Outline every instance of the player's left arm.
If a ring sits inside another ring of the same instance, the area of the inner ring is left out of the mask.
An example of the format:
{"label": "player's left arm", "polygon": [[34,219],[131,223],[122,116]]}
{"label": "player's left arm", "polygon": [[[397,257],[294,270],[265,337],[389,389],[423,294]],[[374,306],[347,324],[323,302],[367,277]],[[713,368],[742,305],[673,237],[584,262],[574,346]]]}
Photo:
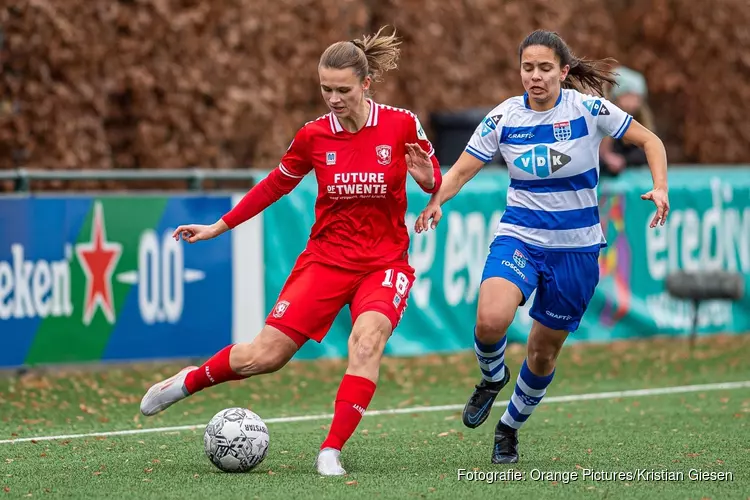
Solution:
{"label": "player's left arm", "polygon": [[435,154],[434,148],[423,129],[422,125],[416,115],[410,115],[408,120],[405,140],[406,152],[406,159],[408,171],[423,191],[431,194],[438,191],[442,183],[442,174],[439,162]]}
{"label": "player's left arm", "polygon": [[642,199],[653,201],[657,209],[650,225],[653,229],[659,223],[664,226],[669,210],[666,149],[660,138],[641,124],[630,115],[622,110],[604,98],[602,109],[606,108],[609,112],[605,114],[599,113],[597,126],[605,135],[609,135],[616,139],[620,139],[638,146],[645,152],[648,165],[651,172],[653,183],[653,189],[641,196]]}

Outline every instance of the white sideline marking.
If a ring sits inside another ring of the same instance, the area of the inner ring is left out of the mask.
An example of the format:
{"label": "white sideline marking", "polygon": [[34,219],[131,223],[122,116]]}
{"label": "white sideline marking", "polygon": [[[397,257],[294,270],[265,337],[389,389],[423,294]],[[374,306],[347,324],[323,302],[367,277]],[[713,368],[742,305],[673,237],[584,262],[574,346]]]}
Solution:
{"label": "white sideline marking", "polygon": [[[594,400],[689,393],[693,392],[750,388],[750,380],[749,381],[731,382],[632,390],[545,397],[541,403],[562,403]],[[92,433],[34,437],[5,440],[0,440],[0,444],[11,444],[34,441],[44,441],[93,437],[117,436],[167,432],[175,432],[205,428],[206,423],[191,425],[138,429]],[[364,416],[373,416],[462,410],[465,404],[455,405],[425,406],[367,411]],[[334,414],[319,414],[315,415],[280,417],[264,419],[267,424],[296,422],[318,420],[330,420]],[[493,407],[502,406],[507,406],[509,400],[496,401]]]}

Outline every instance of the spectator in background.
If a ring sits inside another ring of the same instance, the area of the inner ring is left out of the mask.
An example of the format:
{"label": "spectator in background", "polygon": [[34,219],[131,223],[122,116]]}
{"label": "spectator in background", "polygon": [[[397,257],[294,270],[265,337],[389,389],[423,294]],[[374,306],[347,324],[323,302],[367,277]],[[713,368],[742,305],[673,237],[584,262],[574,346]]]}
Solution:
{"label": "spectator in background", "polygon": [[[617,85],[612,87],[609,92],[607,98],[624,111],[632,115],[638,122],[651,131],[655,133],[655,128],[652,114],[647,102],[647,84],[643,75],[629,68],[621,66],[615,69],[617,75]],[[600,146],[600,176],[617,176],[627,167],[643,167],[647,165],[646,156],[642,149],[621,139],[615,139],[611,137],[605,137]]]}

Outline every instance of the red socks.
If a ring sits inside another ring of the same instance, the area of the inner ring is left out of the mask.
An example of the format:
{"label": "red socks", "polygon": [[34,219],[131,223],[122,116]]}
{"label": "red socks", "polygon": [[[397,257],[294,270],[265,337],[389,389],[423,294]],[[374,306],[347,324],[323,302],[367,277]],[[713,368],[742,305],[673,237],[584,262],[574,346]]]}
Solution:
{"label": "red socks", "polygon": [[221,350],[203,364],[199,369],[189,372],[185,380],[185,385],[189,393],[193,394],[208,387],[232,380],[238,380],[246,378],[234,372],[230,366],[229,359],[231,349],[234,345],[229,345]]}
{"label": "red socks", "polygon": [[[334,415],[329,434],[320,449],[331,448],[340,450],[353,434],[356,429],[372,399],[377,385],[368,379],[353,375],[345,374],[339,387],[336,398]],[[229,345],[210,358],[199,368],[188,373],[185,380],[185,385],[188,392],[193,394],[204,389],[228,381],[247,378],[232,371],[229,362],[230,351],[234,345]]]}
{"label": "red socks", "polygon": [[340,450],[352,435],[356,429],[375,392],[376,384],[368,379],[353,375],[345,374],[341,383],[336,397],[333,421],[327,439],[321,444],[321,449],[330,448]]}

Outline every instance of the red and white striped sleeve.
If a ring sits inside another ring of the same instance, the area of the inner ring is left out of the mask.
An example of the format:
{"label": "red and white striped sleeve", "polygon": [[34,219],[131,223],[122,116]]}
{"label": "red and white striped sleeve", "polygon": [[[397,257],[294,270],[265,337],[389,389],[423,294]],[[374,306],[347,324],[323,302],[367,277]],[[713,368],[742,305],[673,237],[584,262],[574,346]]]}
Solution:
{"label": "red and white striped sleeve", "polygon": [[302,179],[305,175],[311,171],[313,167],[311,157],[308,136],[308,127],[304,126],[298,131],[281,160],[278,167],[282,174],[291,178]]}

